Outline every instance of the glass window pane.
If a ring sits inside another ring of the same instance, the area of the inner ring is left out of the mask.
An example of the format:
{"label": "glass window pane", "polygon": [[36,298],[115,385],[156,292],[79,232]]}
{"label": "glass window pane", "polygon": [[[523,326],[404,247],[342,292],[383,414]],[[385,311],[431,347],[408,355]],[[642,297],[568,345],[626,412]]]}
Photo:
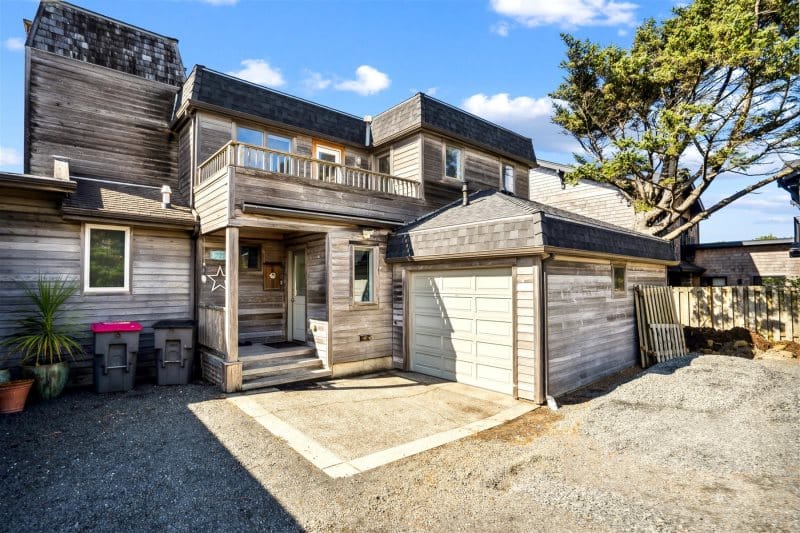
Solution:
{"label": "glass window pane", "polygon": [[353,278],[353,298],[355,302],[374,302],[373,263],[373,248],[354,248],[354,252],[353,263],[354,267]]}
{"label": "glass window pane", "polygon": [[625,291],[625,267],[621,266],[613,266],[613,279],[614,291],[623,292]]}
{"label": "glass window pane", "polygon": [[510,165],[504,165],[503,176],[504,182],[503,184],[504,190],[513,193],[515,184],[514,181],[514,167]]}
{"label": "glass window pane", "polygon": [[274,135],[268,135],[267,140],[267,147],[271,149],[286,152],[291,152],[291,141],[290,139]]}
{"label": "glass window pane", "polygon": [[462,153],[460,149],[448,146],[447,145],[446,150],[445,172],[446,176],[454,178],[461,179],[461,170],[462,166],[461,161]]}
{"label": "glass window pane", "polygon": [[296,251],[294,254],[294,264],[293,266],[294,270],[293,274],[294,282],[294,294],[297,296],[306,296],[306,279],[305,256],[305,251]]}
{"label": "glass window pane", "polygon": [[90,228],[89,288],[123,288],[125,284],[125,247],[126,231],[101,229]]}
{"label": "glass window pane", "polygon": [[378,158],[378,172],[385,174],[390,174],[390,160],[389,155],[385,155]]}
{"label": "glass window pane", "polygon": [[262,131],[241,127],[237,127],[237,140],[240,142],[260,146],[264,146],[264,134]]}
{"label": "glass window pane", "polygon": [[[271,153],[269,155],[269,166],[268,171],[286,174],[291,174],[291,158],[283,155]],[[275,150],[288,153],[291,152],[291,139],[273,135],[267,135],[267,147],[271,150]]]}

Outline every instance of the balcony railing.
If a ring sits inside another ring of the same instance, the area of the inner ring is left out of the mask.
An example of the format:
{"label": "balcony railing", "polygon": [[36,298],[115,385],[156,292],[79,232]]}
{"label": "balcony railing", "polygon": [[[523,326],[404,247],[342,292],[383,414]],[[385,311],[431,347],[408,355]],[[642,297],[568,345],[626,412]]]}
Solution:
{"label": "balcony railing", "polygon": [[197,179],[199,185],[230,165],[257,169],[279,174],[337,184],[359,189],[412,198],[419,198],[419,182],[407,179],[294,154],[270,149],[258,146],[230,141],[198,167]]}

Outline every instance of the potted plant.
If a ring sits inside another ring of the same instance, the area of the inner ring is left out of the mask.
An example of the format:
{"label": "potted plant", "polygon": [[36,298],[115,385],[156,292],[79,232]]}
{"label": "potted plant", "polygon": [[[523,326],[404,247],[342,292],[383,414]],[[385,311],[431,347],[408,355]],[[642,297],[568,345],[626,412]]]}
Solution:
{"label": "potted plant", "polygon": [[23,376],[35,379],[35,390],[42,399],[51,399],[60,395],[66,385],[69,375],[69,363],[63,359],[68,356],[74,360],[77,353],[82,355],[83,351],[75,336],[76,328],[65,316],[65,303],[77,290],[77,283],[66,277],[48,279],[40,275],[33,285],[23,285],[24,293],[29,300],[30,308],[23,311],[17,322],[19,330],[1,343],[9,347],[10,353],[19,353]]}
{"label": "potted plant", "polygon": [[23,410],[30,390],[34,382],[34,379],[23,379],[21,380],[11,380],[0,382],[0,413],[15,413]]}

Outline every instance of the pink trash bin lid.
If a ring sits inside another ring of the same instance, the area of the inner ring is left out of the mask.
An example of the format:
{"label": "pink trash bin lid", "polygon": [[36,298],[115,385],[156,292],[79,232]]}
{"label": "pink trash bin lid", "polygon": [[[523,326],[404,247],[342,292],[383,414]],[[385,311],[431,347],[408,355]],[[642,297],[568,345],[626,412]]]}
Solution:
{"label": "pink trash bin lid", "polygon": [[99,322],[91,324],[91,329],[93,333],[127,332],[137,332],[142,330],[142,326],[140,323],[128,321],[129,322]]}

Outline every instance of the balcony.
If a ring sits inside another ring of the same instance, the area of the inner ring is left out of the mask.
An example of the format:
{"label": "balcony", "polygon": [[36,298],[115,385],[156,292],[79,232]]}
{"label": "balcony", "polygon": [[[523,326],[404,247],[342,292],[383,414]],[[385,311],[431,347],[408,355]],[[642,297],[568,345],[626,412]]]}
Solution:
{"label": "balcony", "polygon": [[218,175],[229,166],[236,166],[263,171],[273,174],[337,185],[360,191],[368,191],[380,194],[415,199],[420,198],[420,185],[418,181],[398,177],[281,151],[272,150],[259,146],[231,141],[198,166],[196,186],[200,186]]}

